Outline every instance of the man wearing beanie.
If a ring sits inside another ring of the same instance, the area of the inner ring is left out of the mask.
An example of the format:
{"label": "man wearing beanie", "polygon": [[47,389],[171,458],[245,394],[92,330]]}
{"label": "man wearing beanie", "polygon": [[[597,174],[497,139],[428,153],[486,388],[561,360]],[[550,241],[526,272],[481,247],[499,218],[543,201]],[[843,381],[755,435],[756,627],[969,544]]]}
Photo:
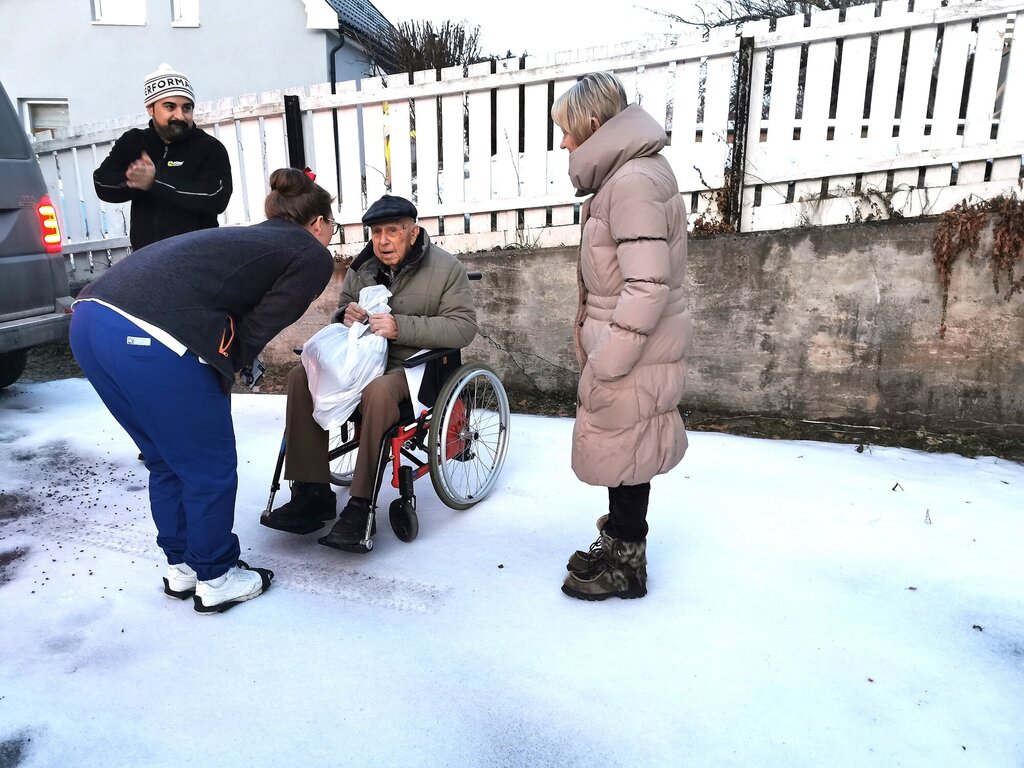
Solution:
{"label": "man wearing beanie", "polygon": [[110,153],[94,174],[94,186],[99,199],[113,203],[131,202],[130,242],[133,250],[175,235],[218,226],[217,216],[226,209],[232,190],[230,162],[224,146],[216,139],[195,126],[193,116],[195,97],[189,77],[164,64],[144,81],[144,104],[151,119],[146,129],[129,129],[116,142]]}
{"label": "man wearing beanie", "polygon": [[[332,319],[347,326],[365,321],[371,332],[388,339],[388,356],[385,371],[362,390],[359,409],[361,421],[360,443],[347,502],[330,532],[317,541],[327,546],[361,554],[367,551],[362,545],[367,530],[378,462],[385,434],[399,419],[399,403],[411,400],[403,361],[424,348],[464,348],[478,334],[475,307],[466,269],[457,258],[430,242],[429,236],[416,222],[417,210],[411,202],[399,196],[385,195],[370,206],[361,221],[370,228],[371,241],[350,265],[343,282],[337,309]],[[291,482],[291,500],[261,518],[262,525],[289,533],[306,534],[318,530],[336,516],[336,496],[329,486],[328,435],[313,418],[314,405],[304,367],[297,364],[288,376],[284,477]],[[357,303],[362,287],[384,284],[390,291],[390,313],[369,314]]]}

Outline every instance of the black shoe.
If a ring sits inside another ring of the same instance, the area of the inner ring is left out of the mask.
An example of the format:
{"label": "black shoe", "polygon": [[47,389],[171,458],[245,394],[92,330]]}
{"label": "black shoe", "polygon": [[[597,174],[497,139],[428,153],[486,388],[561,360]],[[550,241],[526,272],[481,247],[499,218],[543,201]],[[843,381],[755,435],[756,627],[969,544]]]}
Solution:
{"label": "black shoe", "polygon": [[[368,547],[365,542],[367,521],[370,514],[369,500],[355,497],[350,499],[341,513],[338,520],[327,535],[318,539],[318,543],[332,548],[359,553],[366,553],[373,547],[371,542]],[[374,519],[371,525],[370,535],[376,535],[376,524]]]}
{"label": "black shoe", "polygon": [[292,499],[259,520],[264,526],[290,533],[305,534],[321,529],[326,521],[334,519],[336,506],[336,496],[327,483],[306,483],[295,481],[292,487]]}

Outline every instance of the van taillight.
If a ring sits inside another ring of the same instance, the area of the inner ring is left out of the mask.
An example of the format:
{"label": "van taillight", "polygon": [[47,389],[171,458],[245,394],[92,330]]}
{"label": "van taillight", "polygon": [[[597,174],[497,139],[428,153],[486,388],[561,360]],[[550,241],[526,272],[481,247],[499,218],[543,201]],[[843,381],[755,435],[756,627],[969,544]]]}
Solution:
{"label": "van taillight", "polygon": [[56,210],[48,196],[43,196],[37,206],[37,213],[41,228],[42,242],[47,253],[61,253],[61,235]]}

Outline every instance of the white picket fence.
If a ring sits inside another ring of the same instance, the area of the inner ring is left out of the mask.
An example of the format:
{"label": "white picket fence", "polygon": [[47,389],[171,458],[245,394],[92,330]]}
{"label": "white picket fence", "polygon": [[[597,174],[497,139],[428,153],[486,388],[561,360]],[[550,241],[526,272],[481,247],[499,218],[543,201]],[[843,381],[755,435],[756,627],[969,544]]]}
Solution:
{"label": "white picket fence", "polygon": [[[221,222],[238,225],[260,220],[270,171],[289,164],[283,96],[299,96],[306,158],[323,186],[337,195],[337,219],[345,225],[341,251],[354,254],[366,243],[359,219],[367,204],[388,191],[415,200],[425,228],[450,251],[463,252],[512,246],[540,247],[578,243],[578,202],[567,176],[568,158],[549,116],[551,102],[585,72],[610,69],[622,77],[630,94],[668,128],[672,144],[664,151],[674,167],[694,225],[721,220],[721,200],[736,194],[741,231],[841,223],[861,219],[941,213],[971,195],[984,198],[1020,192],[1024,133],[1024,46],[1012,45],[1012,28],[1022,0],[887,0],[878,4],[790,17],[715,30],[709,38],[652,38],[645,43],[559,54],[541,59],[512,60],[415,75],[341,83],[333,95],[328,85],[197,105],[199,123],[223,142],[231,154],[235,191]],[[108,258],[127,245],[128,206],[98,202],[92,190],[91,174],[122,130],[145,122],[138,115],[35,144],[52,196],[61,202],[67,255]],[[749,108],[737,118],[731,111],[744,37],[753,41]],[[732,143],[735,135],[746,135],[742,154]],[[733,160],[742,158],[742,173],[729,175]]]}

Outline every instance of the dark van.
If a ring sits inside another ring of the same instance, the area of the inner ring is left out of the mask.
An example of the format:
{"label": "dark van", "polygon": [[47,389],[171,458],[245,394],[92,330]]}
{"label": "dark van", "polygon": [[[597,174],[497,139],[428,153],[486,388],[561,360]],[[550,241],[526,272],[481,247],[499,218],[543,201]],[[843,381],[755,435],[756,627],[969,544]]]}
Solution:
{"label": "dark van", "polygon": [[0,389],[14,383],[25,369],[28,348],[67,337],[70,316],[67,312],[72,301],[64,258],[61,253],[61,236],[56,209],[48,196],[44,180],[26,132],[0,82]]}

